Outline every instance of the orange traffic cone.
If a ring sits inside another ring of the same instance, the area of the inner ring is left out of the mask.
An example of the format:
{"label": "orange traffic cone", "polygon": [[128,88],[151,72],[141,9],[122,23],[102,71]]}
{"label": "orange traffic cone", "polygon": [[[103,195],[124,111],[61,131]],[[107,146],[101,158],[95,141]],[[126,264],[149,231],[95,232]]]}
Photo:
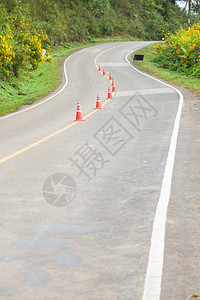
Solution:
{"label": "orange traffic cone", "polygon": [[112,88],[108,87],[108,99],[112,99],[112,96],[111,89]]}
{"label": "orange traffic cone", "polygon": [[112,80],[112,74],[110,72],[109,79],[111,82]]}
{"label": "orange traffic cone", "polygon": [[99,71],[101,71],[101,67],[99,65],[98,70]]}
{"label": "orange traffic cone", "polygon": [[77,107],[76,120],[74,121],[85,121],[82,116],[82,113],[80,103],[77,103]]}
{"label": "orange traffic cone", "polygon": [[103,76],[106,76],[106,73],[104,68],[103,71]]}
{"label": "orange traffic cone", "polygon": [[116,88],[115,79],[113,77],[112,84],[112,92],[116,92]]}
{"label": "orange traffic cone", "polygon": [[100,97],[98,93],[97,95],[96,108],[97,109],[102,109],[102,107]]}

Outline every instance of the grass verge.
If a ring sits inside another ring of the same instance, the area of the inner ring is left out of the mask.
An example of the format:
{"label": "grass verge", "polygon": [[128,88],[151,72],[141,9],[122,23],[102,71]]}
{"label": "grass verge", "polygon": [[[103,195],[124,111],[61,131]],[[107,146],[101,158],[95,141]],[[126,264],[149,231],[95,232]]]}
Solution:
{"label": "grass verge", "polygon": [[53,63],[46,62],[42,64],[40,68],[30,73],[25,72],[21,72],[18,78],[10,78],[6,81],[0,81],[0,115],[12,112],[18,109],[23,105],[28,104],[32,104],[36,100],[48,95],[50,92],[54,91],[56,87],[58,87],[61,81],[61,77],[60,66],[63,62],[65,58],[77,50],[97,44],[108,42],[126,41],[135,40],[128,37],[123,38],[121,37],[117,37],[113,38],[96,39],[86,43],[71,43],[66,45],[64,44],[60,46],[51,53],[53,59]]}
{"label": "grass verge", "polygon": [[180,74],[176,72],[170,71],[166,69],[160,67],[157,63],[153,63],[152,60],[154,56],[154,52],[153,47],[154,49],[155,44],[152,44],[135,52],[132,54],[143,54],[144,56],[144,60],[142,61],[134,61],[134,65],[135,63],[140,69],[160,78],[169,81],[169,83],[181,86],[190,89],[194,94],[196,96],[200,97],[200,80],[196,78],[192,78],[192,79],[186,76]]}

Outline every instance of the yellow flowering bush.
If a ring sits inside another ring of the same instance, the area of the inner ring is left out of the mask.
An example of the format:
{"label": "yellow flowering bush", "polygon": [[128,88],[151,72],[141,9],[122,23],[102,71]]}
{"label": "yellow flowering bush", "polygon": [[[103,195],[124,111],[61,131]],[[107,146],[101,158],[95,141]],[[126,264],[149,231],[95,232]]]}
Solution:
{"label": "yellow flowering bush", "polygon": [[194,24],[192,27],[186,30],[182,29],[175,34],[171,34],[169,33],[165,35],[165,39],[164,43],[159,43],[154,47],[155,53],[155,57],[153,61],[159,63],[162,67],[182,73],[188,76],[200,78],[200,24]]}
{"label": "yellow flowering bush", "polygon": [[[42,62],[47,61],[51,61],[49,54],[51,49],[47,42],[47,37],[41,29],[39,32],[23,17],[15,16],[8,20],[0,25],[0,33],[1,31],[0,40],[0,76],[9,76],[11,75],[18,76],[20,69],[37,69]],[[43,48],[45,48],[46,52],[44,56],[43,52]]]}
{"label": "yellow flowering bush", "polygon": [[5,26],[4,31],[4,35],[0,35],[0,68],[1,68],[5,75],[9,76],[9,72],[13,64],[13,59],[15,58],[15,54],[13,50],[12,44],[12,40],[13,36],[9,26]]}

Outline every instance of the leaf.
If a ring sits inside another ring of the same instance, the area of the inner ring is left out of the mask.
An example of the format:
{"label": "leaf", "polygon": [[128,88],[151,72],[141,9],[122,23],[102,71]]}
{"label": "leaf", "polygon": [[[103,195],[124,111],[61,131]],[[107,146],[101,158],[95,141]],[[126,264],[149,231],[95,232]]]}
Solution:
{"label": "leaf", "polygon": [[189,56],[189,52],[183,47],[182,46],[180,47],[183,52],[184,52],[187,57]]}

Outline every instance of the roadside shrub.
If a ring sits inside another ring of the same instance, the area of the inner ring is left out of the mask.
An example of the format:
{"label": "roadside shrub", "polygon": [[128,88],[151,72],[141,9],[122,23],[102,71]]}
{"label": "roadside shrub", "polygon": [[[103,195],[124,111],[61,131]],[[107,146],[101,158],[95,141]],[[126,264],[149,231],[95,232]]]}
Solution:
{"label": "roadside shrub", "polygon": [[[47,38],[46,34],[44,34],[42,29],[38,32],[32,25],[31,23],[22,16],[13,16],[15,17],[5,19],[4,22],[0,26],[0,33],[1,31],[0,40],[0,78],[7,77],[11,75],[18,76],[20,69],[37,69],[42,62],[47,61],[52,61],[49,55],[50,47],[47,42]],[[47,53],[44,55],[43,51],[44,47]]]}
{"label": "roadside shrub", "polygon": [[200,24],[196,23],[190,28],[186,30],[182,29],[175,34],[171,34],[169,33],[165,35],[165,39],[164,43],[160,43],[154,47],[156,57],[153,60],[153,61],[160,64],[162,67],[187,75],[187,76],[200,78]]}

